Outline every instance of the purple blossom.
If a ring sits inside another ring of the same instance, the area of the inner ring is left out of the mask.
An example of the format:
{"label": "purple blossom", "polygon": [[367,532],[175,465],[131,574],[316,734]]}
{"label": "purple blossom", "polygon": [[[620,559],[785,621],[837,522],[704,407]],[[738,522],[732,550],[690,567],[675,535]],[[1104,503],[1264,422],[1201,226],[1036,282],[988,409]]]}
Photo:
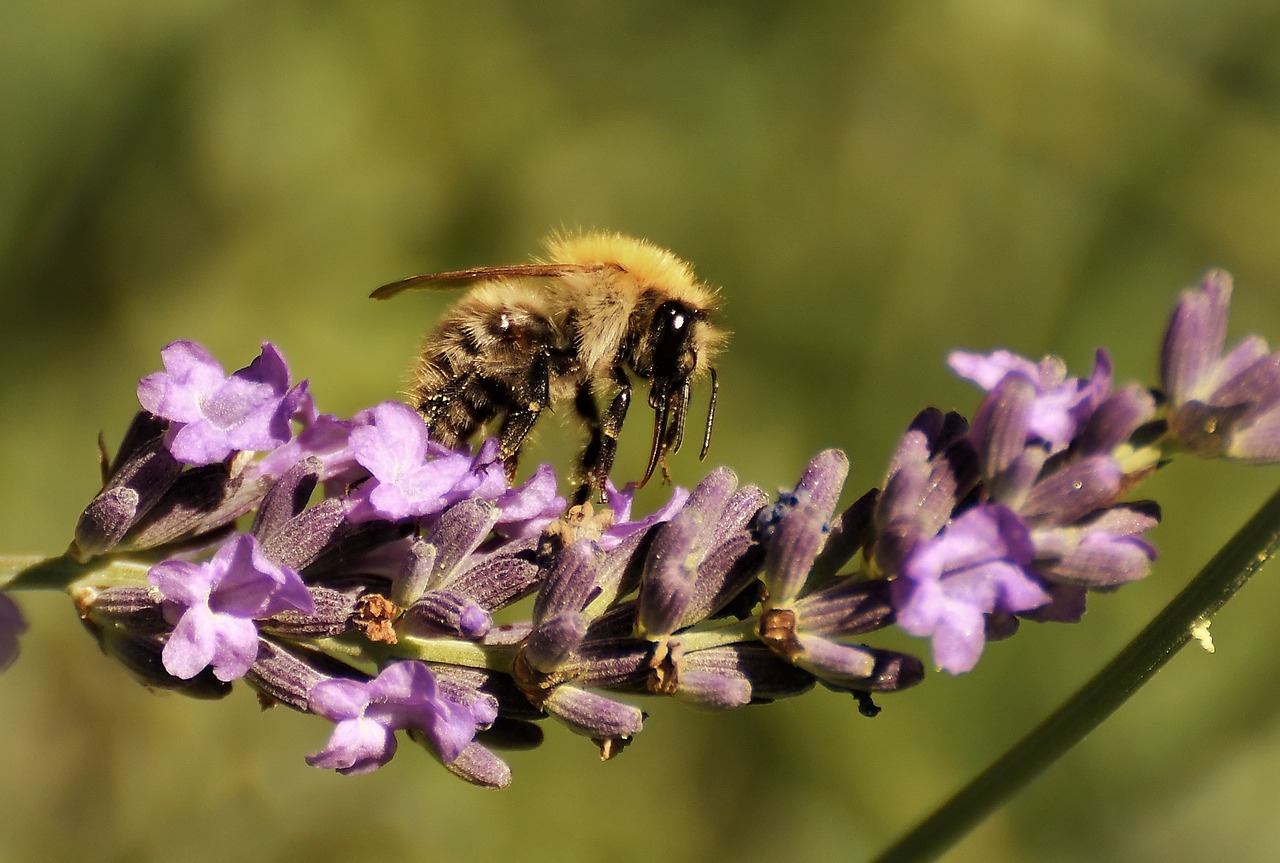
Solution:
{"label": "purple blossom", "polygon": [[1210,272],[1197,289],[1185,291],[1171,318],[1161,350],[1161,382],[1170,402],[1170,432],[1181,447],[1204,457],[1223,457],[1254,463],[1280,462],[1280,353],[1271,353],[1265,340],[1250,335],[1223,355],[1232,288],[1231,276],[1221,271]]}
{"label": "purple blossom", "polygon": [[453,761],[472,742],[478,722],[486,725],[494,719],[492,710],[472,710],[445,697],[428,666],[420,661],[402,661],[388,666],[373,680],[362,682],[344,679],[324,680],[312,687],[308,698],[310,711],[336,722],[328,744],[320,753],[306,757],[312,766],[348,774],[369,773],[388,762],[395,753],[397,745],[394,732],[399,729],[415,729],[422,732],[445,763]]}
{"label": "purple blossom", "polygon": [[306,417],[314,412],[305,381],[290,389],[288,367],[276,347],[264,342],[261,353],[251,364],[227,377],[219,363],[200,345],[187,341],[173,341],[161,352],[165,370],[141,379],[137,392],[140,403],[148,412],[172,421],[166,436],[167,449],[181,462],[192,465],[208,465],[224,460],[234,451],[269,451],[291,440],[291,420],[297,412]]}
{"label": "purple blossom", "polygon": [[465,495],[455,492],[472,474],[473,459],[464,453],[428,453],[427,429],[420,415],[402,403],[389,401],[369,410],[367,422],[352,429],[350,433],[350,448],[357,462],[371,474],[372,479],[360,485],[351,495],[349,516],[353,522],[376,519],[397,520],[437,513]]}
{"label": "purple blossom", "polygon": [[27,625],[17,604],[6,594],[0,593],[0,671],[6,670],[17,658],[19,654],[19,635],[26,631]]}
{"label": "purple blossom", "polygon": [[1014,376],[1024,379],[1032,385],[1034,392],[1027,418],[1027,434],[1031,438],[1043,441],[1055,452],[1066,447],[1109,393],[1112,379],[1112,364],[1105,350],[1096,351],[1094,374],[1087,380],[1067,376],[1065,363],[1058,357],[1048,356],[1038,363],[1004,350],[999,350],[986,355],[956,351],[949,356],[948,363],[957,374],[974,382],[988,392],[994,392],[1007,377]]}
{"label": "purple blossom", "polygon": [[221,547],[210,562],[197,564],[181,560],[166,560],[151,568],[147,580],[160,591],[165,618],[175,626],[163,650],[162,661],[169,674],[187,680],[211,665],[218,680],[231,681],[246,674],[258,653],[258,632],[255,620],[290,610],[314,614],[313,600],[297,572],[278,565],[266,557],[256,539],[250,534],[238,534]]}
{"label": "purple blossom", "polygon": [[245,478],[277,478],[284,475],[295,465],[309,458],[316,458],[321,466],[318,477],[327,484],[340,489],[368,475],[356,460],[349,446],[350,433],[367,411],[350,420],[342,420],[330,414],[320,414],[302,421],[303,428],[290,441],[268,453],[261,459],[245,468]]}
{"label": "purple blossom", "polygon": [[992,612],[1015,613],[1029,610],[1048,603],[1052,599],[1032,569],[1034,551],[1027,527],[1014,512],[1000,505],[985,505],[968,510],[936,537],[916,545],[906,557],[900,577],[893,582],[893,599],[899,625],[911,635],[932,637],[934,662],[939,668],[955,675],[972,669],[981,654],[984,642],[984,615]]}
{"label": "purple blossom", "polygon": [[470,498],[496,501],[499,507],[498,528],[509,536],[534,535],[563,512],[565,501],[555,494],[555,478],[550,468],[543,466],[520,488],[508,488],[496,438],[487,439],[474,456],[448,449],[430,440],[422,417],[403,403],[388,401],[358,416],[348,438],[353,459],[372,476],[352,490],[348,503],[348,518],[355,523],[379,519],[393,521],[435,515],[458,501]]}
{"label": "purple blossom", "polygon": [[610,480],[606,478],[605,499],[613,515],[614,523],[603,531],[598,543],[603,550],[611,551],[632,535],[646,531],[656,524],[669,521],[679,513],[689,499],[689,491],[683,487],[675,486],[667,503],[663,507],[646,517],[635,521],[629,521],[636,487],[636,483],[628,483],[622,490],[618,490]]}
{"label": "purple blossom", "polygon": [[496,528],[509,539],[523,539],[539,535],[546,526],[563,514],[567,505],[566,499],[557,494],[557,481],[551,465],[544,464],[539,466],[531,477],[523,485],[504,490],[495,500],[499,512]]}

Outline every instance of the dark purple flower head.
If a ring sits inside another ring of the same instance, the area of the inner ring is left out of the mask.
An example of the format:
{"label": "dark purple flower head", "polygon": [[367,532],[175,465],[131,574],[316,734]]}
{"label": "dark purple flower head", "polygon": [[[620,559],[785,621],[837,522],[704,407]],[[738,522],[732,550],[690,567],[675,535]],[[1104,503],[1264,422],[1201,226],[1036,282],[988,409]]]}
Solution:
{"label": "dark purple flower head", "polygon": [[147,580],[160,591],[166,618],[175,626],[163,650],[165,670],[179,679],[190,679],[210,665],[218,679],[228,681],[244,676],[257,656],[258,634],[255,620],[290,610],[314,613],[312,598],[297,573],[268,559],[252,534],[238,534],[221,547],[210,562],[199,564],[181,560],[166,560],[151,568]]}
{"label": "dark purple flower head", "polygon": [[19,635],[26,631],[27,625],[17,604],[6,594],[0,593],[0,672],[6,669],[17,659],[19,652]]}
{"label": "dark purple flower head", "polygon": [[954,371],[994,395],[1001,382],[1015,376],[1029,383],[1032,394],[1026,409],[1025,430],[1028,439],[1043,441],[1052,453],[1064,449],[1076,435],[1110,391],[1112,376],[1111,361],[1105,351],[1099,350],[1096,355],[1094,372],[1088,380],[1068,377],[1065,364],[1059,357],[1049,356],[1037,363],[1007,351],[999,350],[987,355],[954,351],[948,361]]}
{"label": "dark purple flower head", "polygon": [[250,365],[229,376],[202,346],[188,341],[174,341],[161,352],[166,371],[147,376],[139,382],[138,397],[142,406],[153,414],[172,421],[165,440],[170,452],[181,462],[192,465],[209,465],[223,460],[235,451],[268,451],[289,442],[292,434],[291,421],[297,412],[308,416],[313,410],[305,381],[290,389],[288,367],[276,347],[264,342],[261,353]]}
{"label": "dark purple flower head", "polygon": [[1027,525],[1010,509],[996,505],[985,505],[968,510],[936,537],[914,547],[905,561],[899,578],[893,582],[893,599],[899,625],[910,634],[932,638],[935,665],[955,675],[972,669],[982,652],[984,641],[984,615],[994,612],[1018,613],[1046,604],[1051,598],[1032,567],[1034,551]]}
{"label": "dark purple flower head", "polygon": [[1186,291],[1174,312],[1165,335],[1161,355],[1161,384],[1170,403],[1170,432],[1181,448],[1205,457],[1222,457],[1253,463],[1280,462],[1280,353],[1270,353],[1266,341],[1256,336],[1247,337],[1223,355],[1232,287],[1231,277],[1223,271],[1211,271],[1198,288]]}
{"label": "dark purple flower head", "polygon": [[[366,682],[336,679],[322,681],[313,686],[309,695],[309,710],[334,721],[336,725],[325,749],[306,759],[310,765],[347,774],[370,773],[389,761],[396,751],[395,730],[412,729],[421,732],[444,763],[453,761],[473,740],[478,722],[472,710],[447,698],[440,690],[428,666],[423,662],[405,661],[389,665],[374,679]],[[494,718],[488,703],[480,705],[490,721]]]}

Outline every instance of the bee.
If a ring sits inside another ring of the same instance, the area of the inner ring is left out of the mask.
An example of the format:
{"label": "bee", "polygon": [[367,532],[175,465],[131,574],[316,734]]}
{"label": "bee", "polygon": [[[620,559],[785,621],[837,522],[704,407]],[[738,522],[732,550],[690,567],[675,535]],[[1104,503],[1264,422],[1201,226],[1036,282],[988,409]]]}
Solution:
{"label": "bee", "polygon": [[[641,487],[659,466],[669,482],[666,458],[681,448],[693,383],[706,376],[712,385],[700,457],[710,446],[719,383],[713,363],[727,335],[711,320],[719,304],[716,291],[697,280],[690,266],[669,252],[646,241],[617,234],[596,232],[575,236],[554,235],[546,241],[546,261],[413,276],[378,288],[371,297],[384,300],[408,290],[471,288],[424,338],[409,394],[434,440],[454,448],[495,423],[507,477],[514,478],[521,447],[542,411],[570,401],[590,436],[581,459],[581,483],[576,502],[600,497],[616,454],[617,438],[631,404],[632,378],[648,381],[654,424],[649,458]],[[597,398],[610,399],[602,414]]]}

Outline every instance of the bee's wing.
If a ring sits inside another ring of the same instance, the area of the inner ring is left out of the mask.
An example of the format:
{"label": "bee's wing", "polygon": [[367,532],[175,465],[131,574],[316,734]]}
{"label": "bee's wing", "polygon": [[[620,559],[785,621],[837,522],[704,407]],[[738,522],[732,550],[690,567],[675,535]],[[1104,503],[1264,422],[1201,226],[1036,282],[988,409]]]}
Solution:
{"label": "bee's wing", "polygon": [[494,267],[482,267],[442,273],[417,275],[378,287],[370,296],[376,299],[387,299],[407,290],[452,290],[480,281],[523,278],[557,278],[570,273],[586,272],[597,269],[599,265],[571,264],[551,264],[533,263]]}

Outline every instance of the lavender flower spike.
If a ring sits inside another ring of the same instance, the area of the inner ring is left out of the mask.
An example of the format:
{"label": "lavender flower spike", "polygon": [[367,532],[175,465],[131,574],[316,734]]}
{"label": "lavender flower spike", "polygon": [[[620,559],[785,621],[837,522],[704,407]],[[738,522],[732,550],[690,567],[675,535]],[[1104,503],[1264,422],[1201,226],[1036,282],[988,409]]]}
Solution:
{"label": "lavender flower spike", "polygon": [[165,618],[175,625],[162,654],[164,668],[175,677],[188,680],[211,665],[218,680],[229,681],[245,676],[258,653],[258,630],[254,621],[290,610],[314,614],[313,600],[297,573],[268,559],[253,535],[239,534],[222,546],[212,560],[201,565],[181,560],[166,560],[151,568],[147,580],[160,591]]}
{"label": "lavender flower spike", "polygon": [[263,343],[262,352],[251,364],[227,377],[218,363],[201,345],[187,341],[174,341],[161,352],[166,371],[143,377],[138,386],[138,399],[145,409],[172,422],[165,438],[169,451],[182,463],[202,466],[222,461],[234,451],[269,451],[289,441],[293,433],[289,422],[297,411],[307,405],[308,395],[306,381],[289,389],[289,372],[283,356],[270,343]]}
{"label": "lavender flower spike", "polygon": [[308,698],[310,711],[337,722],[326,749],[306,758],[310,765],[346,774],[370,773],[389,761],[397,749],[394,732],[399,729],[415,729],[421,732],[445,764],[455,760],[473,740],[477,723],[472,711],[444,696],[428,666],[423,662],[405,661],[389,665],[375,679],[366,682],[338,679],[324,680],[313,686]]}
{"label": "lavender flower spike", "polygon": [[27,630],[26,623],[17,604],[6,594],[0,593],[0,671],[4,671],[17,659],[19,652],[19,635]]}
{"label": "lavender flower spike", "polygon": [[1204,457],[1223,457],[1257,464],[1280,462],[1280,353],[1270,352],[1265,340],[1250,335],[1223,356],[1232,285],[1230,276],[1220,270],[1208,273],[1198,288],[1186,291],[1171,318],[1161,350],[1161,382],[1170,403],[1170,433],[1182,448]]}

